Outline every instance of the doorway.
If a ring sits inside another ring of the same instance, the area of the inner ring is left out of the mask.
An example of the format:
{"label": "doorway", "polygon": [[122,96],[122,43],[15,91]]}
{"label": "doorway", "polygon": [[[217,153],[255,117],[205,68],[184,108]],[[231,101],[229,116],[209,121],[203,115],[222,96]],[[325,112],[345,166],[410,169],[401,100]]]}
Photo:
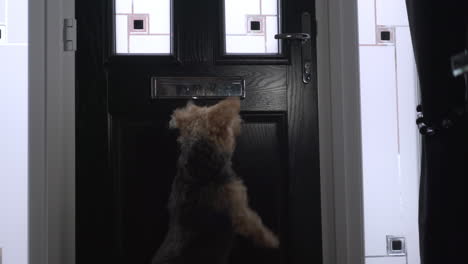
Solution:
{"label": "doorway", "polygon": [[[78,37],[80,45],[77,54],[77,263],[148,263],[160,244],[167,230],[167,199],[174,174],[177,155],[176,132],[168,129],[170,115],[175,108],[186,104],[188,98],[196,98],[196,104],[205,105],[216,103],[215,97],[233,95],[242,96],[241,113],[244,120],[243,131],[233,160],[234,168],[244,179],[248,187],[252,205],[280,237],[281,245],[278,250],[263,250],[241,240],[235,245],[230,263],[286,263],[321,262],[322,252],[318,122],[315,47],[315,1],[296,0],[292,1],[261,0],[249,1],[182,0],[166,1],[121,0],[96,1],[77,1]],[[213,94],[207,87],[217,87],[213,80],[223,83],[234,80],[229,89],[222,86]],[[275,35],[283,33],[300,33],[305,31],[310,33],[282,35],[289,40],[276,40]],[[246,83],[238,89],[233,86]],[[243,89],[245,93],[235,94]]]}

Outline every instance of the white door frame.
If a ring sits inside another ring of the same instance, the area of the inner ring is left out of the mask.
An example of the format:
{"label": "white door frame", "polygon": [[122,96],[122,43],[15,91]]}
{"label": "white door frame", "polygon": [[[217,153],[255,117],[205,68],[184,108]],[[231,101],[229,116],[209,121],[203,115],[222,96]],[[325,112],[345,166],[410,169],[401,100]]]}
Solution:
{"label": "white door frame", "polygon": [[318,27],[317,49],[318,59],[319,124],[320,136],[320,141],[322,208],[322,223],[324,264],[363,264],[365,259],[364,242],[363,201],[361,139],[359,68],[358,29],[358,21],[357,0],[316,0]]}
{"label": "white door frame", "polygon": [[75,264],[75,107],[75,67],[74,52],[63,52],[63,28],[64,18],[74,18],[74,0],[29,0],[29,178],[29,264]]}
{"label": "white door frame", "polygon": [[[63,52],[63,20],[74,16],[74,0],[29,0],[29,7],[29,66],[29,199],[29,253],[30,264],[75,264],[75,122],[74,53]],[[319,105],[323,243],[324,264],[364,264],[364,242],[362,196],[362,186],[359,79],[357,0],[316,0],[318,27],[318,73]]]}

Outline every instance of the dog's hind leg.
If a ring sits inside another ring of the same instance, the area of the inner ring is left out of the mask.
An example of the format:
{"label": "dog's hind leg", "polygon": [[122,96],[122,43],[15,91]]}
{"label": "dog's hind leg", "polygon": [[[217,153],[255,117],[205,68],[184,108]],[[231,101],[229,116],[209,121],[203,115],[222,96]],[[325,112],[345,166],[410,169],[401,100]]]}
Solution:
{"label": "dog's hind leg", "polygon": [[253,240],[255,244],[266,247],[275,248],[279,247],[279,240],[273,232],[264,225],[259,215],[249,207],[248,200],[247,189],[240,179],[238,179],[228,184],[227,184],[225,189],[226,193],[226,197],[235,232]]}

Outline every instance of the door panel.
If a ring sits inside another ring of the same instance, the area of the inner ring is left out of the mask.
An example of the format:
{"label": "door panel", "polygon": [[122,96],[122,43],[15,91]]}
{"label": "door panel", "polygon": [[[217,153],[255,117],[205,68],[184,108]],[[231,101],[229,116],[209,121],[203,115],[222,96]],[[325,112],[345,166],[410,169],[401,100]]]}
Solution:
{"label": "door panel", "polygon": [[[281,244],[280,249],[262,249],[239,237],[232,251],[230,264],[266,263],[291,264],[321,262],[320,186],[319,175],[317,115],[317,92],[315,80],[307,85],[302,82],[301,42],[282,43],[282,55],[260,56],[235,55],[230,57],[223,54],[222,0],[173,0],[174,54],[169,56],[116,56],[113,52],[113,1],[82,0],[77,3],[79,49],[77,57],[77,263],[147,264],[166,235],[168,220],[167,203],[171,184],[176,172],[176,162],[178,155],[177,132],[167,127],[173,109],[186,105],[187,100],[165,99],[152,99],[151,77],[242,77],[246,84],[246,97],[241,104],[241,115],[244,120],[243,129],[233,159],[234,169],[247,185],[251,205],[259,214],[268,227],[280,236]],[[314,2],[307,0],[284,0],[282,10],[283,30],[291,32],[301,31],[301,12],[314,13]],[[217,100],[196,100],[197,105],[214,104]],[[315,55],[315,40],[313,39],[313,51]],[[315,62],[312,68],[315,74]]]}
{"label": "door panel", "polygon": [[[157,246],[161,244],[168,227],[168,211],[161,208],[166,208],[173,178],[176,172],[176,160],[178,155],[175,132],[167,129],[168,116],[159,120],[130,116],[113,117],[111,122],[112,134],[110,144],[112,148],[113,158],[111,165],[115,179],[115,217],[120,220],[116,224],[116,244],[125,263],[148,263]],[[241,175],[254,175],[244,179],[250,193],[258,193],[251,197],[251,205],[263,218],[266,224],[276,233],[282,234],[281,229],[287,230],[286,222],[282,222],[287,216],[286,206],[288,188],[287,179],[287,158],[281,156],[287,148],[286,127],[286,116],[280,112],[267,115],[254,113],[247,113],[242,115],[244,122],[242,135],[239,139],[237,149],[233,159],[234,169]],[[246,241],[238,241],[232,254],[233,263],[258,263],[258,261],[269,261],[269,263],[281,263],[281,256],[286,252],[267,250],[258,250]]]}
{"label": "door panel", "polygon": [[124,259],[123,263],[149,263],[154,250],[154,245],[161,244],[165,234],[168,222],[168,210],[156,210],[166,207],[171,187],[172,176],[177,172],[174,162],[177,156],[176,134],[169,131],[164,120],[144,118],[132,116],[112,116],[110,127],[112,131],[110,142],[113,158],[110,165],[113,172],[115,189],[113,194],[115,202],[115,243],[118,256]]}

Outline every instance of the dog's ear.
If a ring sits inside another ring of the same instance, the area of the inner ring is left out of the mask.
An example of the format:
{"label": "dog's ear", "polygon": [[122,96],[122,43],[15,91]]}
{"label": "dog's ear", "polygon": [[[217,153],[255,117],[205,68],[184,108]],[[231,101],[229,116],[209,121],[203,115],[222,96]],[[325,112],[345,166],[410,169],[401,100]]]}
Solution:
{"label": "dog's ear", "polygon": [[210,123],[219,127],[225,127],[229,125],[236,118],[237,118],[240,112],[240,99],[237,97],[230,97],[220,102],[216,105],[210,108],[209,115]]}
{"label": "dog's ear", "polygon": [[182,128],[184,123],[189,120],[190,114],[193,109],[197,107],[193,102],[191,99],[184,108],[179,108],[175,110],[171,117],[171,119],[169,123],[169,128],[174,129],[178,128]]}
{"label": "dog's ear", "polygon": [[176,109],[178,110],[175,110],[171,117],[171,119],[169,123],[169,128],[174,129],[180,128],[179,127],[179,126],[183,121],[183,114],[182,114],[180,109]]}
{"label": "dog's ear", "polygon": [[189,100],[186,105],[185,108],[188,112],[189,111],[192,110],[192,109],[197,107],[193,101],[194,100]]}

